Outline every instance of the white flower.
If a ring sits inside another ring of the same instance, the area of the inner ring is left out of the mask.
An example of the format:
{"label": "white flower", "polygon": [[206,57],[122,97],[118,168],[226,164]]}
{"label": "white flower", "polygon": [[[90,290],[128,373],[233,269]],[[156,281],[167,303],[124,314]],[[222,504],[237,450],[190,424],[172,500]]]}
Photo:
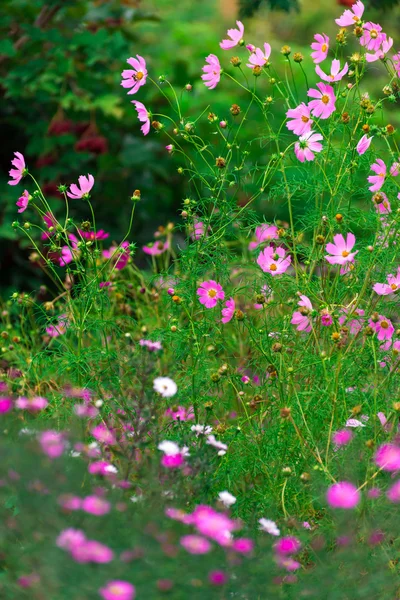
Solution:
{"label": "white flower", "polygon": [[215,436],[213,435],[209,435],[207,438],[206,444],[210,445],[218,449],[225,451],[228,449],[228,446],[225,444],[216,440]]}
{"label": "white flower", "polygon": [[231,494],[227,491],[223,491],[218,494],[218,496],[219,500],[227,507],[229,507],[233,505],[236,501],[236,497]]}
{"label": "white flower", "polygon": [[191,426],[191,431],[195,432],[198,437],[201,434],[205,435],[209,435],[212,431],[212,427],[207,425],[196,424]]}
{"label": "white flower", "polygon": [[260,529],[274,536],[278,536],[280,535],[280,531],[275,522],[271,520],[263,518],[261,518],[260,520],[259,518]]}
{"label": "white flower", "polygon": [[180,449],[178,445],[174,442],[165,440],[166,441],[162,441],[158,446],[158,449],[162,451],[165,455],[170,456],[174,456],[178,454],[180,454]]}
{"label": "white flower", "polygon": [[153,382],[153,389],[161,395],[161,396],[166,398],[174,396],[177,392],[177,386],[175,382],[171,379],[167,377],[157,377]]}
{"label": "white flower", "polygon": [[360,421],[356,419],[350,418],[352,419],[348,419],[346,423],[346,427],[351,427],[355,428],[360,427],[365,427],[365,424],[364,424]]}
{"label": "white flower", "polygon": [[110,464],[105,467],[104,470],[109,473],[116,473],[118,472],[117,468],[113,465]]}

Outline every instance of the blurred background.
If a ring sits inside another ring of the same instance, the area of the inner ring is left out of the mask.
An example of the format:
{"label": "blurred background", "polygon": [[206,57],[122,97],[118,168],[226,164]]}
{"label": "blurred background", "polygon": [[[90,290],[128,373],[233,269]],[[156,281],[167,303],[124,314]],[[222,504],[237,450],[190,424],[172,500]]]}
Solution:
{"label": "blurred background", "polygon": [[[189,83],[194,87],[191,92],[182,91],[183,105],[187,115],[198,116],[206,106],[221,119],[228,118],[230,104],[246,102],[245,95],[228,84],[209,92],[199,80],[204,59],[211,51],[223,57],[223,65],[228,66],[231,53],[220,51],[218,44],[238,17],[244,21],[246,41],[259,45],[270,41],[279,63],[284,61],[278,50],[287,42],[294,52],[304,52],[304,71],[311,76],[315,68],[309,57],[309,46],[316,32],[325,33],[334,39],[338,29],[334,21],[352,1],[342,0],[171,0],[0,0],[0,122],[2,143],[0,147],[0,290],[3,297],[16,289],[29,291],[39,285],[41,274],[29,262],[29,243],[18,238],[10,224],[18,217],[15,203],[25,186],[7,186],[8,173],[13,152],[20,151],[25,155],[31,173],[39,180],[56,215],[63,212],[63,200],[56,189],[60,183],[71,184],[80,174],[92,173],[96,179],[93,199],[98,227],[110,232],[110,240],[120,241],[126,230],[131,207],[130,197],[135,189],[141,189],[142,198],[130,239],[140,246],[152,240],[157,226],[179,220],[178,209],[188,191],[184,180],[177,172],[178,162],[165,151],[166,138],[153,132],[146,138],[142,136],[131,100],[138,99],[155,112],[168,112],[166,101],[152,85],[145,85],[136,96],[127,96],[119,82],[128,57],[138,54],[145,56],[152,79],[164,74],[180,92]],[[379,22],[395,42],[394,50],[399,51],[400,0],[370,0],[366,2],[368,20]],[[261,199],[256,208],[261,218],[286,217],[284,205],[267,203]],[[378,94],[386,81],[383,65],[375,62],[373,83]],[[260,127],[255,113],[246,121],[246,138],[256,138]],[[88,218],[84,202],[74,201],[72,211],[78,219]],[[250,146],[250,160],[258,161],[265,151],[260,143]],[[208,135],[207,111],[198,125],[200,134]],[[398,127],[397,105],[393,105],[392,125]],[[146,265],[147,257],[139,250],[137,259]],[[282,106],[276,105],[276,118],[283,116]],[[304,75],[298,70],[299,85],[304,85]],[[349,54],[357,47],[350,42]],[[30,181],[24,181],[30,192]]]}

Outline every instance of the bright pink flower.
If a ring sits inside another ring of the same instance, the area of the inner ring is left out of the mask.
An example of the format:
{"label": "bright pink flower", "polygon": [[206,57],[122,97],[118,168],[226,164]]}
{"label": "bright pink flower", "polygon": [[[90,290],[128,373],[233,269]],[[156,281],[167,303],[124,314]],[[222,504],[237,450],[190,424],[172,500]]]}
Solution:
{"label": "bright pink flower", "polygon": [[143,246],[142,249],[145,253],[151,256],[158,256],[162,254],[168,250],[169,248],[169,242],[168,240],[164,242],[163,242],[159,240],[155,242],[148,245]]}
{"label": "bright pink flower", "polygon": [[321,82],[316,84],[318,89],[319,90],[313,89],[308,90],[307,95],[312,98],[316,98],[307,104],[312,110],[312,115],[315,117],[319,117],[326,120],[336,109],[335,103],[336,99],[333,88],[329,85]]}
{"label": "bright pink flower", "polygon": [[102,443],[109,445],[116,445],[116,440],[115,436],[104,423],[100,423],[91,429],[91,433],[95,439]]}
{"label": "bright pink flower", "polygon": [[390,502],[395,503],[400,503],[400,480],[392,485],[387,492],[387,497]]}
{"label": "bright pink flower", "polygon": [[381,159],[377,159],[376,162],[371,165],[371,170],[375,172],[376,175],[368,177],[368,183],[374,184],[368,188],[370,191],[375,192],[381,189],[384,183],[387,172],[387,168],[385,164]]}
{"label": "bright pink flower", "polygon": [[256,227],[255,233],[256,241],[250,242],[248,248],[252,250],[258,247],[262,242],[270,241],[275,239],[279,239],[278,231],[278,227],[274,225],[264,224]]}
{"label": "bright pink flower", "polygon": [[382,315],[378,315],[378,322],[371,319],[369,321],[369,326],[376,332],[378,341],[390,340],[393,336],[395,330],[391,320],[386,317]]}
{"label": "bright pink flower", "polygon": [[225,324],[229,322],[233,317],[235,313],[235,302],[233,298],[231,298],[225,302],[225,306],[227,307],[222,309],[222,317],[221,321]]}
{"label": "bright pink flower", "polygon": [[127,62],[132,68],[123,71],[121,75],[122,77],[121,86],[125,88],[132,88],[127,94],[135,94],[139,90],[141,86],[145,85],[147,76],[146,62],[142,56],[136,55],[137,58],[130,57]]}
{"label": "bright pink flower", "polygon": [[71,233],[67,235],[70,242],[70,246],[62,246],[61,251],[61,255],[58,259],[60,266],[65,267],[74,260],[77,254],[79,254],[78,247],[78,240],[74,234]]}
{"label": "bright pink flower", "polygon": [[202,282],[197,290],[197,294],[199,298],[200,303],[204,305],[207,308],[212,308],[216,306],[218,300],[223,300],[225,296],[222,286],[213,280]]}
{"label": "bright pink flower", "polygon": [[136,593],[134,586],[128,582],[119,580],[109,581],[103,588],[102,587],[99,591],[100,596],[105,600],[134,600]]}
{"label": "bright pink flower", "polygon": [[12,399],[8,397],[0,397],[0,414],[4,414],[8,412],[12,409]]}
{"label": "bright pink flower", "polygon": [[379,50],[386,38],[386,34],[382,33],[382,28],[379,24],[375,24],[371,22],[368,22],[363,25],[363,34],[360,39],[360,44],[367,49],[375,52]]}
{"label": "bright pink flower", "polygon": [[49,430],[42,432],[39,436],[39,442],[42,450],[48,457],[52,459],[59,458],[63,453],[65,449],[65,441],[63,435],[53,430]]}
{"label": "bright pink flower", "polygon": [[311,131],[312,127],[313,121],[310,116],[310,108],[303,102],[294,109],[289,109],[286,114],[286,117],[291,120],[286,123],[286,127],[290,130],[296,135],[301,136]]}
{"label": "bright pink flower", "polygon": [[204,85],[210,89],[214,89],[217,85],[219,83],[222,69],[219,60],[217,56],[213,54],[209,54],[205,59],[207,64],[203,66],[202,70],[204,74],[201,77],[204,83]]}
{"label": "bright pink flower", "polygon": [[304,295],[300,295],[301,300],[298,302],[298,306],[302,307],[301,311],[296,311],[294,312],[291,320],[291,324],[296,325],[298,331],[302,331],[311,332],[312,328],[311,313],[313,309],[310,299]]}
{"label": "bright pink flower", "polygon": [[281,537],[274,545],[274,548],[277,553],[283,555],[292,554],[296,553],[300,550],[301,546],[301,542],[296,537],[292,536]]}
{"label": "bright pink flower", "polygon": [[346,429],[342,429],[337,431],[333,433],[332,438],[333,441],[336,446],[343,446],[348,444],[352,439],[353,438],[353,434],[350,430]]}
{"label": "bright pink flower", "polygon": [[176,409],[168,408],[165,412],[165,416],[170,417],[172,420],[184,422],[185,421],[194,419],[194,413],[192,407],[186,408],[182,406],[178,406]]}
{"label": "bright pink flower", "polygon": [[99,230],[95,232],[96,231],[84,231],[80,229],[78,229],[79,234],[82,238],[90,241],[101,240],[107,239],[109,237],[109,233],[107,233],[102,229]]}
{"label": "bright pink flower", "polygon": [[69,322],[66,315],[59,315],[57,324],[46,327],[46,332],[49,336],[54,338],[59,336],[65,334],[66,330],[68,326]]}
{"label": "bright pink flower", "polygon": [[271,53],[271,47],[269,43],[264,43],[264,53],[260,48],[256,48],[254,52],[250,55],[249,60],[246,66],[250,68],[259,67],[264,67],[268,61]]}
{"label": "bright pink flower", "polygon": [[132,101],[132,105],[133,103],[137,112],[139,121],[144,124],[141,126],[141,130],[144,135],[148,134],[150,130],[150,115],[144,104],[138,101]]}
{"label": "bright pink flower", "polygon": [[327,312],[322,312],[321,317],[321,324],[324,326],[329,326],[333,324],[333,320],[332,315]]}
{"label": "bright pink flower", "polygon": [[82,509],[84,512],[98,516],[102,516],[110,512],[111,508],[111,504],[103,498],[97,496],[91,495],[93,496],[88,496],[83,499],[82,504]]}
{"label": "bright pink flower", "polygon": [[396,276],[391,274],[387,276],[388,283],[386,284],[377,283],[373,286],[373,290],[379,295],[388,295],[393,294],[399,290],[400,290],[400,267],[399,265]]}
{"label": "bright pink flower", "polygon": [[354,252],[351,252],[355,244],[356,239],[353,233],[347,233],[346,242],[342,234],[336,234],[333,239],[335,243],[328,243],[326,246],[326,250],[331,256],[325,256],[326,260],[331,264],[336,264],[343,265],[348,262],[353,262],[354,258],[358,251]]}
{"label": "bright pink flower", "polygon": [[274,248],[273,246],[268,246],[262,251],[260,253],[257,259],[257,263],[263,271],[275,276],[284,273],[289,267],[291,263],[291,257],[286,255],[285,249],[281,247]]}
{"label": "bright pink flower", "polygon": [[225,515],[216,511],[211,507],[203,505],[199,505],[195,509],[191,516],[192,518],[192,522],[200,534],[204,535],[212,539],[222,546],[230,546],[232,542],[232,532],[238,529],[238,524]]}
{"label": "bright pink flower", "polygon": [[334,59],[331,66],[331,71],[329,75],[326,75],[324,71],[317,65],[315,69],[316,72],[322,80],[330,82],[336,82],[341,80],[347,73],[349,68],[346,62],[342,70],[340,70],[340,60]]}
{"label": "bright pink flower", "polygon": [[210,541],[204,537],[197,535],[194,534],[181,537],[180,543],[184,549],[188,552],[192,554],[207,554],[212,548]]}
{"label": "bright pink flower", "polygon": [[385,471],[391,472],[400,470],[400,447],[395,445],[391,443],[380,445],[375,454],[374,460],[378,467]]}
{"label": "bright pink flower", "polygon": [[184,461],[184,456],[180,453],[173,455],[169,455],[165,454],[161,459],[161,463],[163,467],[173,469],[178,468],[183,465]]}
{"label": "bright pink flower", "polygon": [[224,572],[219,570],[214,570],[216,571],[211,571],[208,575],[208,579],[211,584],[214,585],[218,586],[223,585],[228,581],[228,577]]}
{"label": "bright pink flower", "polygon": [[244,29],[244,25],[240,21],[236,21],[237,29],[228,29],[227,34],[230,39],[223,40],[220,44],[220,46],[223,50],[227,50],[232,48],[236,46],[241,43],[243,39]]}
{"label": "bright pink flower", "polygon": [[16,168],[9,170],[9,174],[12,180],[8,181],[8,185],[16,185],[19,183],[26,173],[26,169],[24,156],[19,152],[14,152],[15,157],[10,163]]}
{"label": "bright pink flower", "polygon": [[313,161],[315,157],[314,153],[318,153],[322,151],[323,147],[319,142],[323,139],[322,135],[311,130],[307,133],[299,137],[299,141],[295,143],[294,150],[295,154],[297,158],[300,162],[309,161]]}
{"label": "bright pink flower", "polygon": [[327,491],[326,498],[329,505],[334,508],[351,509],[359,504],[361,497],[360,493],[355,486],[351,483],[345,481],[336,483],[330,486]]}
{"label": "bright pink flower", "polygon": [[313,39],[317,40],[311,44],[311,49],[315,51],[311,53],[312,60],[317,64],[325,60],[328,54],[329,48],[329,37],[324,34],[315,34]]}
{"label": "bright pink flower", "polygon": [[15,403],[15,408],[22,410],[27,410],[31,412],[37,412],[44,409],[48,406],[48,402],[46,398],[37,396],[30,399],[24,397],[18,397]]}
{"label": "bright pink flower", "polygon": [[107,250],[103,250],[102,254],[105,258],[110,259],[112,258],[115,262],[115,267],[117,270],[121,270],[127,265],[129,258],[129,241],[123,241],[120,246],[112,246]]}
{"label": "bright pink flower", "polygon": [[391,37],[387,38],[386,34],[381,34],[385,37],[382,42],[382,47],[378,49],[375,53],[371,54],[372,53],[366,53],[366,61],[370,63],[374,62],[381,59],[381,60],[385,58],[385,56],[389,51],[393,45],[393,40]]}
{"label": "bright pink flower", "polygon": [[19,208],[18,209],[18,213],[22,213],[23,212],[27,209],[29,202],[30,198],[31,198],[28,191],[24,189],[24,191],[16,203],[16,204]]}
{"label": "bright pink flower", "polygon": [[239,538],[235,540],[234,541],[232,545],[233,550],[239,553],[243,554],[247,554],[251,553],[254,547],[254,544],[252,540],[248,538]]}
{"label": "bright pink flower", "polygon": [[50,230],[52,231],[44,232],[41,235],[41,239],[43,240],[47,239],[56,233],[57,220],[55,218],[51,213],[45,213],[42,217],[46,227]]}
{"label": "bright pink flower", "polygon": [[80,530],[71,528],[61,531],[56,541],[56,545],[60,548],[70,551],[74,546],[78,546],[83,544],[86,540],[84,532]]}
{"label": "bright pink flower", "polygon": [[103,544],[94,540],[86,540],[80,544],[73,545],[70,551],[73,559],[79,563],[88,563],[92,562],[98,564],[105,564],[110,562],[113,560],[114,554],[112,550]]}
{"label": "bright pink flower", "polygon": [[372,140],[374,136],[368,137],[365,133],[362,137],[358,143],[356,149],[359,155],[363,155],[369,148],[371,144]]}
{"label": "bright pink flower", "polygon": [[175,148],[176,147],[172,144],[168,144],[170,145],[165,146],[165,148],[169,154],[172,154]]}
{"label": "bright pink flower", "polygon": [[335,20],[336,24],[340,27],[343,27],[355,25],[359,21],[360,21],[362,16],[364,12],[364,4],[359,0],[351,7],[351,10],[345,10],[343,14],[340,18]]}
{"label": "bright pink flower", "polygon": [[75,184],[71,184],[70,188],[70,192],[67,192],[67,196],[73,199],[89,198],[89,193],[92,188],[94,184],[94,177],[90,174],[87,176],[79,176],[78,180],[80,188]]}

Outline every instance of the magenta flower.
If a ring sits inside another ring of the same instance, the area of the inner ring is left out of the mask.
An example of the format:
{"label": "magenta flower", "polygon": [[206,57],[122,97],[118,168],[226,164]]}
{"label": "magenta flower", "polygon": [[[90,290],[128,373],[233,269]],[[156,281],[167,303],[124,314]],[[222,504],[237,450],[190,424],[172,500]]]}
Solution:
{"label": "magenta flower", "polygon": [[70,246],[63,246],[61,249],[61,257],[57,260],[59,261],[59,265],[63,267],[70,263],[75,259],[75,255],[80,254],[77,252],[78,248],[78,240],[74,234],[68,234],[68,238],[70,241]]}
{"label": "magenta flower", "polygon": [[336,24],[340,27],[345,27],[354,25],[361,20],[361,18],[364,12],[364,4],[359,0],[354,4],[352,5],[351,10],[345,10],[341,17],[335,20]]}
{"label": "magenta flower", "polygon": [[394,293],[400,290],[400,267],[399,265],[396,275],[389,274],[387,277],[387,284],[376,283],[373,287],[373,290],[379,295],[389,295]]}
{"label": "magenta flower", "polygon": [[299,141],[295,143],[294,150],[295,154],[297,158],[300,162],[308,161],[312,161],[316,158],[314,153],[318,153],[322,151],[323,147],[319,142],[323,139],[322,135],[311,130],[307,133],[299,137]]}
{"label": "magenta flower", "polygon": [[355,244],[356,239],[353,233],[348,233],[346,239],[340,234],[336,234],[333,239],[335,243],[328,243],[326,246],[326,251],[332,256],[325,256],[326,260],[331,264],[336,264],[343,265],[348,262],[353,262],[355,256],[358,252],[351,252]]}
{"label": "magenta flower", "polygon": [[29,202],[31,198],[28,191],[24,190],[23,194],[21,195],[16,203],[16,204],[19,208],[18,209],[18,213],[22,213],[23,212],[27,209]]}
{"label": "magenta flower", "polygon": [[168,144],[165,148],[169,154],[172,154],[174,152],[175,146],[172,144]]}
{"label": "magenta flower", "polygon": [[390,502],[395,503],[400,503],[400,480],[392,485],[387,492],[387,497]]}
{"label": "magenta flower", "polygon": [[400,447],[397,446],[391,443],[380,445],[380,447],[377,450],[374,458],[375,462],[379,468],[385,471],[391,472],[400,470]]}
{"label": "magenta flower", "polygon": [[289,267],[291,263],[291,257],[286,255],[286,252],[284,248],[280,247],[275,248],[270,245],[261,251],[257,259],[257,263],[263,271],[269,273],[273,276],[285,273],[285,272]]}
{"label": "magenta flower", "polygon": [[65,447],[65,441],[63,435],[53,430],[48,430],[41,433],[39,437],[39,442],[42,450],[49,458],[53,459],[58,458],[63,454]]}
{"label": "magenta flower", "polygon": [[24,156],[19,152],[14,152],[15,157],[11,162],[12,166],[16,168],[9,170],[9,174],[12,180],[8,181],[8,185],[17,185],[25,175],[27,171],[26,169]]}
{"label": "magenta flower", "polygon": [[225,306],[227,307],[222,309],[222,317],[221,321],[225,324],[229,322],[233,317],[235,313],[235,302],[233,298],[231,298],[225,302]]}
{"label": "magenta flower", "polygon": [[334,508],[351,509],[359,504],[361,497],[360,493],[355,486],[351,483],[345,481],[336,483],[330,486],[327,491],[326,498],[329,505]]}
{"label": "magenta flower", "polygon": [[346,429],[342,429],[333,433],[332,438],[333,441],[335,445],[339,447],[347,445],[352,439],[353,438],[353,434],[350,430]]}
{"label": "magenta flower", "polygon": [[231,545],[232,532],[239,528],[238,524],[227,516],[214,510],[213,508],[205,505],[198,505],[195,509],[191,516],[192,523],[200,534],[205,536],[215,541],[222,546],[226,547]]}
{"label": "magenta flower", "polygon": [[277,553],[282,555],[295,554],[300,550],[301,546],[301,542],[296,537],[292,536],[285,536],[278,540],[274,545],[274,549]]}
{"label": "magenta flower", "polygon": [[150,115],[145,106],[141,102],[137,101],[132,101],[138,114],[138,118],[141,123],[144,123],[141,127],[141,132],[142,130],[143,135],[147,135],[149,133],[150,129]]}
{"label": "magenta flower", "polygon": [[116,440],[115,436],[104,423],[100,423],[92,428],[90,432],[96,440],[102,443],[109,445],[116,445]]}
{"label": "magenta flower", "polygon": [[215,571],[211,571],[208,575],[208,579],[211,585],[220,586],[225,584],[228,580],[228,576],[222,571],[218,570],[213,570]]}
{"label": "magenta flower", "polygon": [[311,101],[308,105],[312,111],[312,115],[315,117],[319,117],[326,120],[336,109],[335,103],[336,99],[333,88],[329,85],[319,82],[317,85],[318,90],[314,89],[310,89],[307,93],[308,96],[315,99]]}
{"label": "magenta flower", "polygon": [[57,324],[46,327],[46,332],[50,337],[55,338],[61,335],[65,334],[67,328],[69,324],[68,318],[65,314],[58,316],[58,320]]}
{"label": "magenta flower", "polygon": [[374,53],[366,53],[365,57],[367,62],[371,63],[380,60],[384,59],[386,54],[387,54],[393,45],[393,40],[391,37],[387,38],[386,34],[381,34],[384,36],[384,40],[382,42],[382,46]]}
{"label": "magenta flower", "polygon": [[313,121],[310,116],[310,108],[303,102],[298,106],[294,109],[289,109],[286,114],[286,117],[291,120],[286,123],[286,127],[294,133],[295,135],[302,136],[306,134],[311,131],[312,127]]}
{"label": "magenta flower", "polygon": [[133,68],[129,69],[123,71],[121,75],[122,77],[121,86],[125,88],[132,88],[127,94],[135,94],[139,90],[141,86],[145,85],[147,76],[146,61],[140,56],[136,54],[136,58],[130,57],[132,58],[127,59],[127,63]]}
{"label": "magenta flower", "polygon": [[382,32],[382,28],[379,24],[375,24],[371,22],[368,22],[363,25],[363,34],[360,39],[360,44],[369,50],[378,51],[383,43],[386,39],[386,35]]}
{"label": "magenta flower", "polygon": [[312,60],[317,64],[325,60],[328,54],[329,48],[329,37],[324,34],[317,34],[313,36],[316,41],[311,44],[311,49],[315,51],[311,53]]}
{"label": "magenta flower", "polygon": [[99,230],[95,232],[96,231],[89,231],[89,232],[78,229],[79,234],[82,238],[90,241],[101,240],[107,239],[109,237],[109,233],[107,233],[102,229]]}
{"label": "magenta flower", "polygon": [[181,537],[180,543],[185,550],[191,554],[207,554],[212,548],[211,542],[204,537],[197,535],[193,534]]}
{"label": "magenta flower", "polygon": [[218,300],[223,300],[225,296],[222,286],[214,280],[209,280],[201,283],[197,291],[199,298],[200,303],[204,305],[207,308],[212,308],[216,306]]}
{"label": "magenta flower", "polygon": [[13,405],[11,398],[2,396],[0,398],[0,414],[4,414],[8,412],[12,409],[12,405]]}
{"label": "magenta flower", "polygon": [[371,170],[377,174],[368,177],[368,182],[372,184],[369,188],[370,191],[375,192],[381,189],[384,183],[387,172],[387,168],[385,164],[382,159],[377,159],[376,162],[371,165]]}
{"label": "magenta flower", "polygon": [[80,188],[75,184],[71,184],[70,188],[70,192],[67,192],[67,196],[73,199],[89,198],[89,193],[92,188],[94,184],[94,177],[90,174],[87,176],[79,176],[78,180]]}
{"label": "magenta flower", "polygon": [[214,89],[217,85],[219,83],[222,69],[219,60],[217,56],[213,54],[209,54],[205,59],[207,64],[203,66],[202,70],[204,74],[201,77],[204,83],[204,85],[210,89]]}
{"label": "magenta flower", "polygon": [[84,543],[86,539],[84,532],[82,530],[78,530],[71,528],[69,528],[62,531],[57,538],[56,543],[58,547],[68,551],[71,551],[74,546],[78,546]]}
{"label": "magenta flower", "polygon": [[102,254],[105,258],[109,259],[113,259],[115,262],[115,268],[118,270],[122,270],[127,264],[130,256],[129,251],[129,241],[123,241],[120,246],[112,246],[107,250],[103,250]]}
{"label": "magenta flower", "polygon": [[316,72],[322,80],[330,82],[336,82],[341,80],[347,73],[349,68],[346,62],[342,70],[340,70],[340,60],[334,59],[331,66],[331,71],[329,75],[326,75],[324,71],[317,65],[315,69]]}
{"label": "magenta flower", "polygon": [[97,496],[91,495],[93,496],[88,496],[83,499],[82,504],[82,510],[87,513],[98,516],[102,516],[110,512],[111,508],[111,504],[103,498]]}
{"label": "magenta flower", "polygon": [[99,591],[100,596],[105,600],[134,600],[136,593],[134,586],[128,582],[119,580],[109,582],[102,588]]}
{"label": "magenta flower", "polygon": [[369,321],[369,326],[376,332],[378,341],[390,340],[393,336],[395,330],[391,320],[386,317],[379,314],[377,322],[371,318]]}
{"label": "magenta flower", "polygon": [[321,324],[324,326],[329,326],[333,324],[333,319],[331,314],[328,313],[330,312],[325,312],[323,311],[321,315]]}
{"label": "magenta flower", "polygon": [[296,325],[298,331],[302,331],[311,332],[312,328],[311,313],[313,309],[310,299],[304,295],[300,295],[301,300],[297,304],[301,307],[300,311],[296,311],[294,312],[291,320],[291,324]]}
{"label": "magenta flower", "polygon": [[262,242],[270,241],[275,239],[279,239],[278,231],[278,227],[274,225],[264,224],[256,227],[255,233],[256,241],[250,242],[248,248],[252,250],[258,247]]}
{"label": "magenta flower", "polygon": [[191,233],[191,237],[194,241],[195,240],[201,239],[204,235],[207,235],[206,229],[204,223],[196,218],[194,218],[193,223],[193,230]]}
{"label": "magenta flower", "polygon": [[271,53],[271,47],[269,43],[264,43],[264,52],[259,48],[255,48],[254,52],[250,55],[249,60],[246,66],[250,68],[259,67],[264,67],[268,61]]}
{"label": "magenta flower", "polygon": [[247,554],[251,553],[254,547],[254,543],[251,539],[247,538],[239,538],[235,540],[234,541],[232,545],[233,550],[241,554]]}
{"label": "magenta flower", "polygon": [[228,29],[227,34],[230,39],[226,39],[221,42],[220,46],[223,50],[227,50],[232,48],[243,42],[244,26],[241,21],[236,21],[237,29]]}
{"label": "magenta flower", "polygon": [[362,137],[358,143],[356,149],[359,155],[363,155],[369,148],[371,144],[373,137],[374,136],[368,137],[365,133]]}

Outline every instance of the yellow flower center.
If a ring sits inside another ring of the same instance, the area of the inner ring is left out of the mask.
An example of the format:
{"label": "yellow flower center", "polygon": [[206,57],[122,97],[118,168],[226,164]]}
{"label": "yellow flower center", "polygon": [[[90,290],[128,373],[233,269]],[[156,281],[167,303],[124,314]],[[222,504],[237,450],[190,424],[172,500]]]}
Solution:
{"label": "yellow flower center", "polygon": [[349,256],[349,252],[345,250],[342,252],[342,256],[345,257]]}
{"label": "yellow flower center", "polygon": [[383,173],[379,173],[378,176],[384,178],[385,176],[385,174]]}
{"label": "yellow flower center", "polygon": [[144,76],[143,72],[139,71],[134,75],[134,79],[137,81],[138,81],[142,80]]}
{"label": "yellow flower center", "polygon": [[276,271],[277,269],[277,265],[274,263],[272,263],[269,268],[272,271]]}
{"label": "yellow flower center", "polygon": [[371,38],[376,39],[378,36],[378,32],[374,29],[373,28],[370,32],[370,34]]}
{"label": "yellow flower center", "polygon": [[382,320],[380,324],[383,329],[387,329],[389,328],[389,324],[386,320]]}
{"label": "yellow flower center", "polygon": [[211,298],[213,298],[217,295],[217,291],[214,289],[210,289],[208,292],[208,296]]}
{"label": "yellow flower center", "polygon": [[306,116],[302,116],[301,118],[302,122],[306,123],[309,122],[310,119]]}
{"label": "yellow flower center", "polygon": [[397,287],[399,287],[395,284],[391,284],[391,286],[390,286],[393,291],[397,290]]}
{"label": "yellow flower center", "polygon": [[323,44],[321,47],[321,51],[324,52],[326,52],[328,48],[327,44]]}
{"label": "yellow flower center", "polygon": [[329,96],[325,94],[323,96],[322,94],[321,100],[324,104],[328,104],[329,102]]}

